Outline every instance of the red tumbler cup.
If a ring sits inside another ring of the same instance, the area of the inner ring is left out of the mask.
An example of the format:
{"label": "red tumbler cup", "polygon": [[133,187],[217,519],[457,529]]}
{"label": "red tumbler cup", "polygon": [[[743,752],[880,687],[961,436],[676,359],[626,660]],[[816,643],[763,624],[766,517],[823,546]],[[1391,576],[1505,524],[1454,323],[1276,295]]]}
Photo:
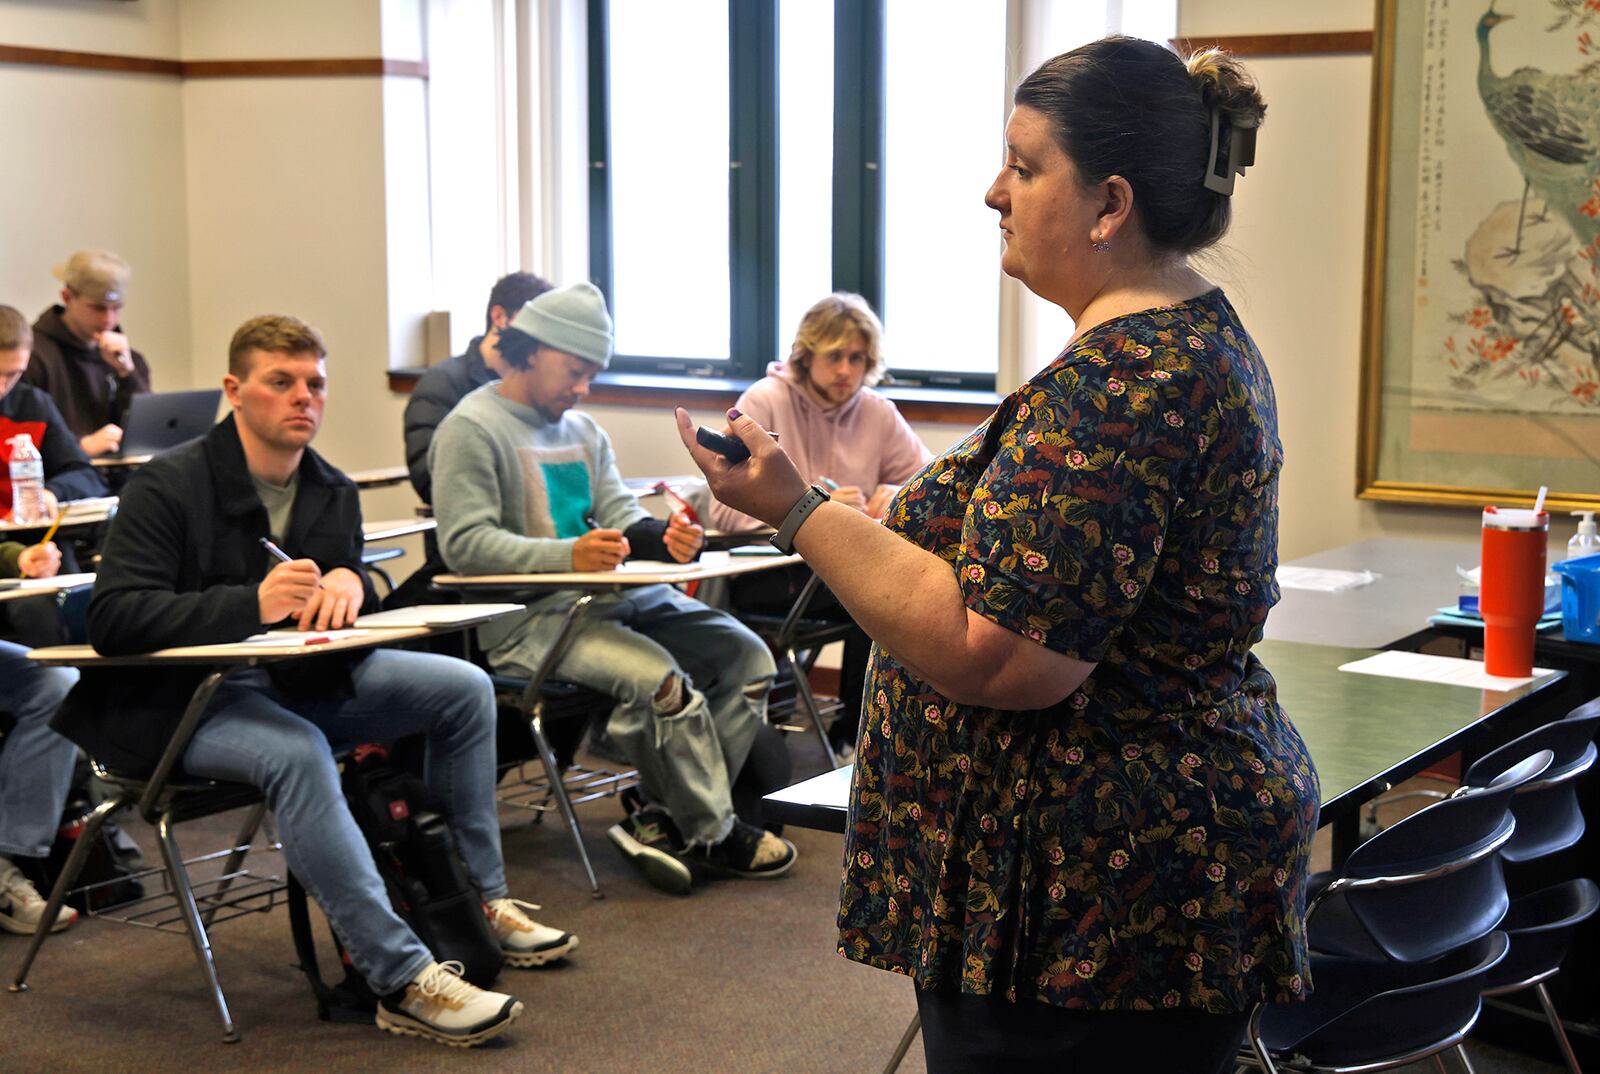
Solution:
{"label": "red tumbler cup", "polygon": [[1523,677],[1531,675],[1536,624],[1543,613],[1549,514],[1522,509],[1498,509],[1490,505],[1483,510],[1482,521],[1480,611],[1485,624],[1485,672],[1494,676]]}

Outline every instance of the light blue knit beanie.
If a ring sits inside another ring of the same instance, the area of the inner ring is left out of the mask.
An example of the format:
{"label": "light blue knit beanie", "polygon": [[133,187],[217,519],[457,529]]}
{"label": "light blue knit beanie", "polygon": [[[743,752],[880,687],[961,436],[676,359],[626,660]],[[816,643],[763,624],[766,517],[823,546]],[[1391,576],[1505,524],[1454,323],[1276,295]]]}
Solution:
{"label": "light blue knit beanie", "polygon": [[546,292],[527,302],[509,324],[552,349],[564,352],[604,368],[609,365],[613,343],[613,322],[607,311],[603,294],[591,282],[582,282]]}

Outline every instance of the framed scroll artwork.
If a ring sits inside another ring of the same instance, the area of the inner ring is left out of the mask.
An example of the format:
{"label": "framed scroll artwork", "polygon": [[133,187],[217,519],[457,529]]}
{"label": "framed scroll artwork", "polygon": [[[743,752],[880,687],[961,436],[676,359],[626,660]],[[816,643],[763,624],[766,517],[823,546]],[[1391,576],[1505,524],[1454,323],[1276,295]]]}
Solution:
{"label": "framed scroll artwork", "polygon": [[1472,505],[1529,502],[1544,484],[1556,509],[1600,508],[1600,0],[1379,0],[1376,16],[1358,486],[1362,498],[1421,504]]}

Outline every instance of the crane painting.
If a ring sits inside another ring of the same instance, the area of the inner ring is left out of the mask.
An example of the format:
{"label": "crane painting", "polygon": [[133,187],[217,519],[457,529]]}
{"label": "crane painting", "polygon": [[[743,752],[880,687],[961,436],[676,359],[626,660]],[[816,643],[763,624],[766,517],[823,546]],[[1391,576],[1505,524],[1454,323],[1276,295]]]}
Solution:
{"label": "crane painting", "polygon": [[1433,190],[1422,194],[1419,252],[1419,281],[1428,289],[1413,326],[1415,402],[1448,408],[1600,415],[1600,0],[1494,0],[1469,24],[1462,0],[1432,0],[1442,18],[1454,13],[1455,32],[1429,25],[1437,56],[1424,67],[1423,109],[1435,109],[1424,121],[1462,142],[1470,131],[1470,160],[1459,145],[1450,152],[1422,140],[1423,165],[1437,151]]}

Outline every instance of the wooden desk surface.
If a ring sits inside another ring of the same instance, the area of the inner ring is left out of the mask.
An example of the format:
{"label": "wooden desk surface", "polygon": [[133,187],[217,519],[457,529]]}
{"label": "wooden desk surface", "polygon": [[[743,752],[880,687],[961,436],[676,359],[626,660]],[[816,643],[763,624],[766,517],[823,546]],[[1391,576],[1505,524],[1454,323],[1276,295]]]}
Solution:
{"label": "wooden desk surface", "polygon": [[93,467],[110,469],[121,468],[135,468],[148,462],[155,456],[151,454],[136,454],[134,455],[109,455],[92,457],[90,461]]}
{"label": "wooden desk surface", "polygon": [[617,589],[656,584],[676,584],[768,570],[803,562],[800,556],[764,555],[739,556],[726,553],[712,552],[703,554],[699,561],[658,572],[646,569],[599,572],[560,572],[494,575],[438,575],[433,583],[437,588],[469,591],[476,589]]}
{"label": "wooden desk surface", "polygon": [[[1558,682],[1563,674],[1548,675],[1507,693],[1341,672],[1338,666],[1373,654],[1370,650],[1266,640],[1254,650],[1277,680],[1281,704],[1307,744],[1321,783],[1323,825],[1348,817],[1387,784],[1407,778],[1508,718],[1524,702]],[[843,833],[851,769],[847,766],[767,795],[775,820]]]}

